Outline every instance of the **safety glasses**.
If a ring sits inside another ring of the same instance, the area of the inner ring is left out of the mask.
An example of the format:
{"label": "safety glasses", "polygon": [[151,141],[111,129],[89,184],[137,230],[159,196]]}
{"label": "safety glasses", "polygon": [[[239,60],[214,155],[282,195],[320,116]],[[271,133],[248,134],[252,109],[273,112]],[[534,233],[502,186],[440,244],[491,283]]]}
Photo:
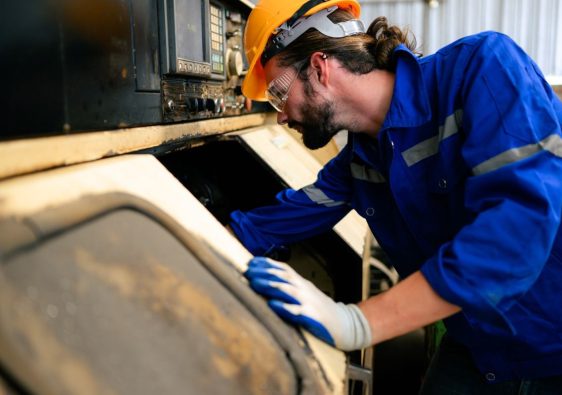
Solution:
{"label": "safety glasses", "polygon": [[281,75],[270,82],[267,88],[265,95],[270,104],[279,112],[282,112],[285,106],[291,87],[299,74],[304,65],[309,61],[306,59],[297,63],[288,69]]}

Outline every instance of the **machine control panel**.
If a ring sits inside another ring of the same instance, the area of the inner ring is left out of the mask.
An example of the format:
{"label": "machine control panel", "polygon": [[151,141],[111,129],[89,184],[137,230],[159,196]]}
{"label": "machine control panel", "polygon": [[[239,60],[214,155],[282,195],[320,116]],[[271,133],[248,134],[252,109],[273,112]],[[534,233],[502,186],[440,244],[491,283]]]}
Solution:
{"label": "machine control panel", "polygon": [[[160,24],[168,27],[166,32],[170,49],[168,56],[170,67],[164,72],[161,81],[161,97],[162,113],[165,121],[178,122],[188,120],[243,114],[248,111],[249,102],[241,93],[240,87],[247,65],[243,51],[243,33],[249,8],[241,3],[235,2],[220,2],[205,0],[170,0],[166,9],[167,20]],[[202,12],[187,12],[194,9]]]}

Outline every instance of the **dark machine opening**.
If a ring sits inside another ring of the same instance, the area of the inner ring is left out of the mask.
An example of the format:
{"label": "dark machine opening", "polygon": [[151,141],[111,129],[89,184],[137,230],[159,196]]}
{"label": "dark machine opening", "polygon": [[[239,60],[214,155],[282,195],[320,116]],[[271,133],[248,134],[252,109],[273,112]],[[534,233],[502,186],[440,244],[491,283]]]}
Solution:
{"label": "dark machine opening", "polygon": [[225,226],[229,221],[229,213],[235,209],[247,210],[254,207],[274,203],[275,194],[287,186],[281,182],[276,174],[263,164],[259,163],[254,153],[250,151],[237,140],[214,141],[198,147],[162,155],[158,158],[173,175]]}
{"label": "dark machine opening", "polygon": [[[213,141],[201,146],[158,156],[161,163],[225,226],[229,220],[229,213],[236,209],[245,210],[264,205],[275,203],[275,195],[288,185],[254,152],[240,140],[236,139]],[[360,301],[361,295],[361,259],[333,230],[305,241],[290,246],[290,253],[274,258],[286,261],[300,273],[314,283],[327,294],[339,301],[347,303]]]}

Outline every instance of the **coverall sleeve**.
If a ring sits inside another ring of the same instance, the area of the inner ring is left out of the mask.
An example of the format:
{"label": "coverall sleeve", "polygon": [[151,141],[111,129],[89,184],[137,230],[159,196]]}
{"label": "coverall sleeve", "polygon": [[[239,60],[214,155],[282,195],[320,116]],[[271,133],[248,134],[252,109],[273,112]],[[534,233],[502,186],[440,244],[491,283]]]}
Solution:
{"label": "coverall sleeve", "polygon": [[441,246],[437,254],[423,264],[421,270],[433,289],[445,299],[460,306],[468,320],[475,325],[499,325],[515,333],[516,328],[509,318],[509,308],[534,285],[549,257],[551,249],[559,228],[562,203],[562,149],[561,128],[562,114],[560,102],[553,93],[536,65],[510,38],[497,33],[487,38],[480,48],[476,49],[465,71],[462,91],[464,140],[461,156],[473,171],[465,185],[465,206],[473,215],[473,221],[461,229],[451,241]]}
{"label": "coverall sleeve", "polygon": [[247,212],[235,211],[231,213],[231,226],[236,235],[249,251],[256,255],[263,254],[270,250],[317,235],[330,229],[349,212],[350,189],[349,150],[347,146],[319,172],[317,179],[314,183],[298,190],[286,189],[276,195],[277,204],[271,206],[259,207]]}

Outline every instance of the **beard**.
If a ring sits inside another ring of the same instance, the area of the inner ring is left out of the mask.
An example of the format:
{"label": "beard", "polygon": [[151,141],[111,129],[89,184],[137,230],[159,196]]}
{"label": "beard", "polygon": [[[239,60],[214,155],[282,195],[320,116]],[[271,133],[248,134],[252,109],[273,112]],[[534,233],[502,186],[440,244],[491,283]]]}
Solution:
{"label": "beard", "polygon": [[333,102],[325,101],[317,105],[310,104],[314,92],[308,81],[305,85],[305,94],[309,100],[301,108],[302,112],[307,118],[301,122],[289,122],[288,126],[299,131],[302,135],[303,144],[310,149],[317,149],[324,146],[340,131],[347,128],[335,123],[334,118],[335,111]]}

